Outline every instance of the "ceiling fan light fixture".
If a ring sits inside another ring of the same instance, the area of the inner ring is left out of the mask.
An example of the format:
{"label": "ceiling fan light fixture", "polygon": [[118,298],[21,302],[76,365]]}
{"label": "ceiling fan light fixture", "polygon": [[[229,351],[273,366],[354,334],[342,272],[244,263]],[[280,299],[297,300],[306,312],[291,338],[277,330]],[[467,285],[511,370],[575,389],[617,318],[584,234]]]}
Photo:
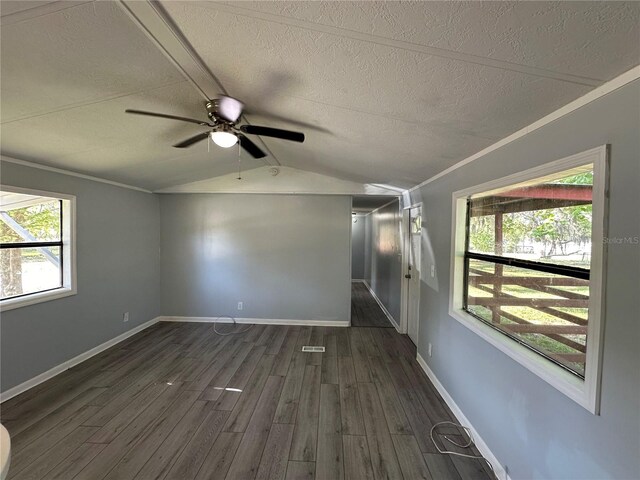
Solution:
{"label": "ceiling fan light fixture", "polygon": [[[161,113],[130,109],[125,109],[127,113],[180,121],[197,124],[199,126],[208,128],[199,133],[173,145],[174,148],[187,148],[210,138],[217,146],[227,149],[237,145],[255,159],[264,158],[267,154],[245,134],[269,137],[301,143],[305,138],[304,133],[263,126],[249,125],[237,125],[238,120],[242,117],[243,103],[236,99],[221,94],[217,99],[208,100],[205,105],[208,119],[207,121]],[[275,176],[280,172],[276,170],[270,173]]]}
{"label": "ceiling fan light fixture", "polygon": [[213,131],[210,135],[213,142],[217,145],[223,148],[229,148],[233,146],[238,142],[238,138],[235,134],[224,131]]}

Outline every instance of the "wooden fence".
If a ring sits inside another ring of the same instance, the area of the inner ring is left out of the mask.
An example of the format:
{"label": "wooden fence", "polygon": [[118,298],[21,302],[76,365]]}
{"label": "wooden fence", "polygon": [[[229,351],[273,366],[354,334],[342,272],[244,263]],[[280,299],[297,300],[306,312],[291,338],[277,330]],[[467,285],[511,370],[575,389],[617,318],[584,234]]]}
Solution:
{"label": "wooden fence", "polygon": [[[495,271],[491,273],[469,266],[469,286],[492,295],[484,297],[468,295],[467,302],[468,306],[479,305],[491,311],[491,324],[497,328],[517,337],[524,342],[571,369],[576,371],[576,363],[582,368],[580,374],[584,374],[586,358],[586,345],[564,335],[586,335],[588,319],[558,309],[557,307],[588,308],[589,296],[556,287],[588,287],[590,281],[565,277],[547,277],[505,276],[501,265],[495,265]],[[535,323],[504,310],[503,307],[526,307],[564,321],[559,325]],[[576,353],[552,352],[535,342],[526,339],[521,336],[528,333],[543,335],[572,349]],[[502,288],[507,285],[524,287],[533,292],[544,294],[539,297],[520,297],[506,293]],[[513,323],[507,323],[502,319],[506,319]],[[549,298],[549,294],[557,298]]]}

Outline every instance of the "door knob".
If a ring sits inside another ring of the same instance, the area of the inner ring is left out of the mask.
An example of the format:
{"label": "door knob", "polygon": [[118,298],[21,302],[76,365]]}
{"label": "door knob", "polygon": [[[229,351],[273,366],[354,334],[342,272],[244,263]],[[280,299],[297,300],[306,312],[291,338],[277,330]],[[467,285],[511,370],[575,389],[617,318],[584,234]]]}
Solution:
{"label": "door knob", "polygon": [[406,273],[405,278],[410,279],[412,278],[411,274],[407,274]]}

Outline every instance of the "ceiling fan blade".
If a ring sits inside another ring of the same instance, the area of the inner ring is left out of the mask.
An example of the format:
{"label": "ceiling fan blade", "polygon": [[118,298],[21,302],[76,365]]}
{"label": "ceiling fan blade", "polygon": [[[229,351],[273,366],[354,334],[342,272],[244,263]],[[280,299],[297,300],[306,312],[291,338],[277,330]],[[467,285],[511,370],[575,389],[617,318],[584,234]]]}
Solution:
{"label": "ceiling fan blade", "polygon": [[221,95],[218,99],[218,114],[225,119],[231,122],[235,123],[241,115],[243,110],[244,104],[238,100],[232,97]]}
{"label": "ceiling fan blade", "polygon": [[244,109],[243,112],[246,115],[263,117],[268,120],[273,120],[279,122],[283,122],[302,129],[318,131],[324,133],[332,133],[330,130],[308,122],[301,121],[275,114],[267,110],[253,106],[253,107]]}
{"label": "ceiling fan blade", "polygon": [[213,126],[206,122],[200,120],[183,117],[173,115],[150,112],[132,109],[126,109],[125,112],[127,113],[141,115],[163,118],[193,123],[204,126]]}
{"label": "ceiling fan blade", "polygon": [[266,156],[266,154],[252,141],[248,138],[243,135],[239,134],[238,136],[239,142],[242,148],[243,148],[251,155],[255,158],[262,158]]}
{"label": "ceiling fan blade", "polygon": [[204,132],[198,134],[183,141],[177,144],[173,145],[173,147],[178,148],[185,148],[190,146],[205,139],[209,136],[209,132]]}
{"label": "ceiling fan blade", "polygon": [[303,133],[261,126],[249,125],[244,125],[239,128],[245,133],[257,135],[266,136],[288,140],[303,143],[306,136]]}

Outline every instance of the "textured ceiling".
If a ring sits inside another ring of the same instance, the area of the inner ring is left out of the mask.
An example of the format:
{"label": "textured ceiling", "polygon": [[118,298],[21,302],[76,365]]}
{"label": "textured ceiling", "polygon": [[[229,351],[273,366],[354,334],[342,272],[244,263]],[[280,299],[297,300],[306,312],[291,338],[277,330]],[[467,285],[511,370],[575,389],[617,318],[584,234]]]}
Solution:
{"label": "textured ceiling", "polygon": [[602,80],[610,79],[638,62],[640,51],[638,23],[639,7],[636,2],[564,2],[542,1],[518,2],[499,1],[489,2],[466,1],[342,2],[323,1],[311,2],[260,2],[219,2],[231,7],[244,7],[230,10],[244,16],[259,16],[263,12],[271,22],[328,33],[333,32],[348,38],[363,38],[358,34],[366,34],[373,43],[383,43],[387,40],[397,40],[404,48],[418,50],[422,47],[442,48],[441,55],[475,55],[482,64],[487,58],[512,63],[502,67],[518,69],[531,67],[547,71],[547,75],[569,74]]}
{"label": "textured ceiling", "polygon": [[[206,119],[203,101],[179,72],[146,37],[115,2],[103,1],[71,5],[55,10],[46,5],[25,12],[24,6],[32,2],[1,2],[2,14],[0,87],[2,153],[8,156],[89,174],[146,188],[153,189],[233,172],[237,169],[238,150],[212,149],[208,154],[206,141],[186,150],[173,149],[170,145],[200,131],[199,126],[124,114],[126,108],[153,110]],[[242,155],[243,169],[255,168],[265,164]],[[21,13],[34,13],[24,19]],[[14,15],[6,14],[6,7]]]}
{"label": "textured ceiling", "polygon": [[[282,165],[359,182],[381,183],[405,187],[412,186],[582,95],[640,62],[640,3],[630,2],[191,2],[166,1],[161,3],[188,41],[230,94],[243,100],[255,112],[268,112],[273,115],[248,114],[251,123],[303,129],[308,139],[301,145],[270,139],[264,141]],[[2,2],[1,73],[2,153],[148,188],[157,189],[228,174],[236,170],[237,150],[208,149],[205,143],[182,152],[169,146],[194,132],[195,126],[122,114],[125,107],[202,117],[202,100],[196,91],[115,3],[107,1],[78,4],[68,2]],[[265,164],[242,156],[244,170]],[[290,118],[306,128],[283,122],[272,116]],[[24,3],[37,6],[25,10]]]}
{"label": "textured ceiling", "polygon": [[2,1],[0,9],[0,14],[3,16],[14,15],[18,13],[33,9],[33,8],[40,7],[45,5],[54,3],[53,0],[37,1],[39,0],[32,0],[30,1]]}

